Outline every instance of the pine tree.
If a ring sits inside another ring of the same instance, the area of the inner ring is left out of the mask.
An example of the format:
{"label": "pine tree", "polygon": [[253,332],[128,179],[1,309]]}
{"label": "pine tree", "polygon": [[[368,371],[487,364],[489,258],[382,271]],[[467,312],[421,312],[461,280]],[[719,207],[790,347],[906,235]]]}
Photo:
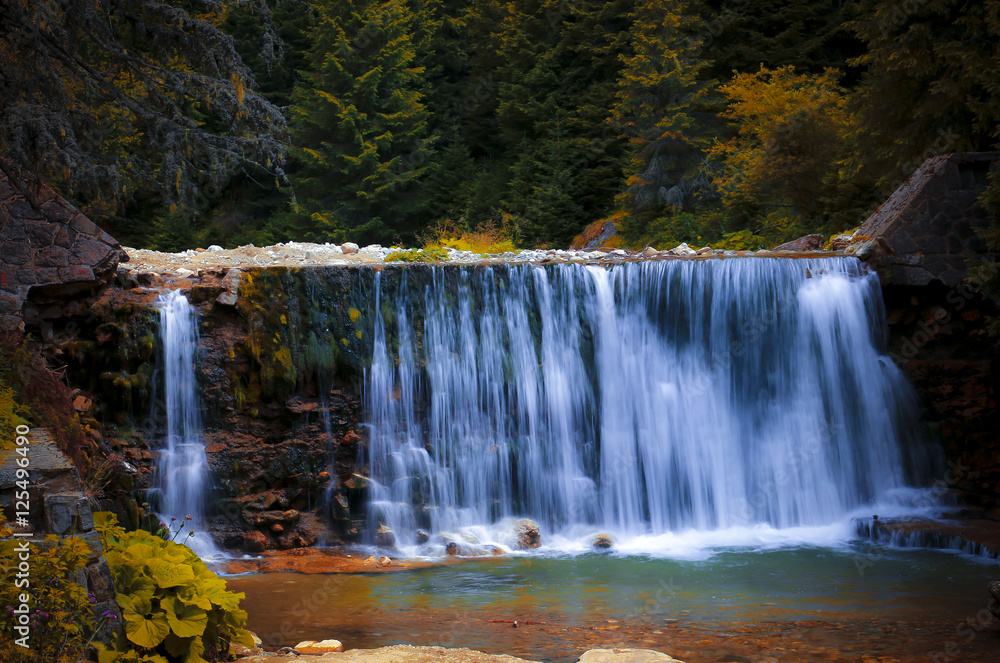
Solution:
{"label": "pine tree", "polygon": [[841,165],[844,178],[861,186],[876,187],[872,200],[883,199],[927,158],[949,152],[993,149],[1000,140],[1000,19],[1000,0],[928,0],[918,3],[901,3],[890,0],[867,0],[861,4],[860,17],[852,26],[869,50],[854,63],[867,69],[852,99],[852,113],[856,121],[846,156]]}
{"label": "pine tree", "polygon": [[505,194],[505,209],[525,218],[524,235],[529,242],[564,246],[589,222],[606,214],[611,208],[621,177],[623,144],[606,121],[608,109],[615,99],[615,80],[622,65],[618,58],[627,21],[628,2],[621,0],[583,0],[571,3],[548,0],[517,0],[509,5],[509,13],[502,25],[500,81],[498,114],[505,153],[513,156],[510,184]]}
{"label": "pine tree", "polygon": [[292,122],[294,170],[290,171],[296,198],[293,212],[284,219],[285,231],[298,238],[370,241],[387,241],[413,230],[413,221],[407,193],[426,168],[429,147],[426,134],[427,116],[420,91],[423,70],[413,65],[417,54],[411,37],[415,17],[404,0],[326,0],[317,6],[318,22],[312,34],[313,45],[307,59],[309,67],[293,92]]}
{"label": "pine tree", "polygon": [[770,69],[792,66],[797,72],[819,74],[829,68],[843,68],[849,58],[861,54],[862,46],[843,24],[854,11],[854,3],[824,0],[705,0],[699,32],[705,45],[705,54],[711,63],[708,76],[722,80],[728,79],[735,73],[755,73],[763,66]]}
{"label": "pine tree", "polygon": [[696,36],[701,24],[696,13],[699,5],[692,3],[685,6],[671,0],[655,0],[637,4],[630,15],[629,50],[622,56],[623,68],[618,81],[618,95],[613,111],[613,121],[631,143],[631,159],[627,172],[629,176],[624,202],[626,207],[665,206],[680,208],[689,203],[697,190],[695,175],[702,151],[707,145],[706,135],[711,128],[707,92],[709,84],[699,78],[707,64],[701,57],[701,45]]}

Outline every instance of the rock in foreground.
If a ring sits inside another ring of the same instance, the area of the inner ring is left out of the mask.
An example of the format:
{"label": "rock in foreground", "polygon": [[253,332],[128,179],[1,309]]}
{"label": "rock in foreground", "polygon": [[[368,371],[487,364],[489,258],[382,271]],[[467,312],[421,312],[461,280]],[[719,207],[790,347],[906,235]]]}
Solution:
{"label": "rock in foreground", "polygon": [[396,645],[375,649],[356,649],[341,653],[330,652],[317,657],[299,656],[294,655],[280,656],[273,654],[259,654],[239,659],[242,663],[280,663],[284,661],[336,661],[340,663],[536,663],[528,660],[505,655],[493,655],[465,648],[455,649],[436,647],[420,647],[409,645]]}
{"label": "rock in foreground", "polygon": [[585,652],[580,658],[578,663],[684,663],[666,654],[654,650],[638,649],[596,649]]}
{"label": "rock in foreground", "polygon": [[514,534],[516,542],[517,549],[531,549],[540,547],[540,535],[537,523],[529,519],[523,519],[518,521],[514,525]]}

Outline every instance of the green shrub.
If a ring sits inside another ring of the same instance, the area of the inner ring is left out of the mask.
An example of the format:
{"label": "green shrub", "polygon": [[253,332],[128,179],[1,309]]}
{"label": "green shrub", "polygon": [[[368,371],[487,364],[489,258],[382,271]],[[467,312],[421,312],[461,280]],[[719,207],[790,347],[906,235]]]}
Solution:
{"label": "green shrub", "polygon": [[388,262],[448,262],[448,255],[444,248],[440,247],[417,249],[405,249],[395,250],[389,253],[385,259]]}
{"label": "green shrub", "polygon": [[122,610],[124,630],[111,648],[98,645],[100,663],[123,661],[159,663],[196,663],[227,660],[232,642],[252,646],[251,636],[245,629],[247,613],[238,607],[244,595],[227,591],[225,582],[214,573],[188,547],[144,531],[124,532],[111,512],[94,513],[94,521],[105,548],[105,556],[115,580],[116,601]]}
{"label": "green shrub", "polygon": [[[73,537],[61,540],[53,534],[47,537],[48,546],[40,547],[30,543],[30,584],[27,588],[19,587],[14,583],[19,562],[19,540],[13,539],[10,527],[0,524],[0,577],[6,579],[0,585],[0,661],[59,663],[80,660],[84,652],[92,621],[92,608],[86,590],[74,581],[77,571],[85,567],[89,554],[87,546],[81,539]],[[21,593],[27,593],[31,598],[28,604],[30,633],[27,648],[16,646],[15,641],[22,636],[14,628],[20,617],[13,611],[22,604],[19,599]],[[0,523],[5,522],[0,512]]]}

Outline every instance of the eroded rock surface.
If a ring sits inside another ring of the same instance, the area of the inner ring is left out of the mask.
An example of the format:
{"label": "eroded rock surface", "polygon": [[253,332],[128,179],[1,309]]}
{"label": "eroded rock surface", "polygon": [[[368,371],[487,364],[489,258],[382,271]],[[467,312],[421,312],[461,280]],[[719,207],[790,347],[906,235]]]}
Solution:
{"label": "eroded rock surface", "polygon": [[[24,316],[31,321],[61,317],[63,312],[59,298],[85,290],[112,277],[119,262],[127,261],[128,257],[117,241],[98,227],[77,209],[44,185],[21,190],[4,175],[0,173],[0,330],[19,330],[24,328]],[[22,311],[31,289],[47,288],[52,297],[41,301],[43,305]]]}

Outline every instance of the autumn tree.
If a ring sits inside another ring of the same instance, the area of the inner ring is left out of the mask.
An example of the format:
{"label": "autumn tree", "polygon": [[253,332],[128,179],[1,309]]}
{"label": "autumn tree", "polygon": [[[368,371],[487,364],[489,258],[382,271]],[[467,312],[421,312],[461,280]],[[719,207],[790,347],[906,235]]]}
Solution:
{"label": "autumn tree", "polygon": [[729,141],[716,143],[709,152],[709,158],[716,165],[715,182],[720,191],[724,205],[734,214],[744,218],[762,217],[774,212],[778,218],[805,220],[821,223],[824,212],[822,204],[830,178],[835,176],[835,163],[847,125],[845,92],[837,85],[837,72],[830,70],[820,75],[798,74],[790,66],[773,70],[762,68],[754,74],[739,74],[721,89],[729,104],[723,115],[734,124],[736,135]]}

